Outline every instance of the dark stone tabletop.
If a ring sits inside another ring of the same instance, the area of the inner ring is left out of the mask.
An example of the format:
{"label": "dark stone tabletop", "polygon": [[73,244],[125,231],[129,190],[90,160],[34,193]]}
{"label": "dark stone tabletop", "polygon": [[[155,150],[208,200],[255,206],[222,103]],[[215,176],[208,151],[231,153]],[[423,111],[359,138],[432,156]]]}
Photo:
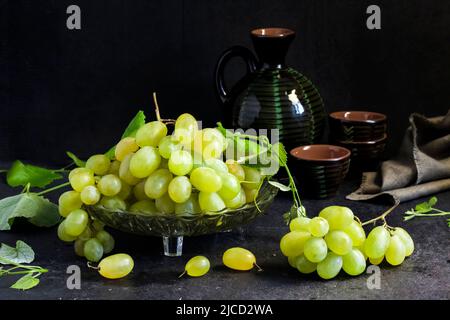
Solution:
{"label": "dark stone tabletop", "polygon": [[[71,245],[66,245],[57,239],[56,228],[37,228],[24,223],[14,226],[12,231],[0,231],[0,241],[12,245],[18,240],[23,240],[32,246],[36,253],[35,264],[50,269],[49,273],[42,275],[39,286],[24,292],[8,288],[16,279],[12,276],[0,278],[0,299],[189,299],[385,299],[449,299],[450,286],[449,275],[449,230],[445,218],[417,218],[403,223],[402,213],[423,199],[402,204],[388,218],[388,223],[393,226],[401,226],[409,231],[415,242],[416,250],[401,266],[393,267],[381,264],[380,289],[369,289],[367,283],[371,274],[363,274],[357,277],[348,276],[342,272],[338,277],[330,281],[321,280],[317,275],[303,275],[290,267],[279,249],[279,240],[288,230],[282,219],[282,215],[291,205],[288,195],[279,195],[266,214],[250,224],[230,232],[184,239],[183,257],[164,257],[162,249],[162,239],[154,237],[140,237],[111,230],[116,240],[115,252],[126,252],[134,258],[135,269],[128,277],[118,280],[108,280],[103,278],[94,270],[87,268],[86,260],[76,256]],[[334,204],[349,206],[363,220],[377,216],[385,210],[387,206],[347,201],[345,195],[357,188],[358,180],[345,182],[336,198],[324,200],[304,200],[309,216],[315,216],[323,207]],[[223,267],[221,260],[224,251],[232,246],[241,246],[253,251],[263,271],[236,272]],[[205,255],[210,259],[212,268],[206,276],[200,278],[178,277],[188,259],[195,255]],[[66,285],[68,266],[76,264],[81,268],[81,290],[69,290]],[[439,208],[450,210],[450,191],[438,194]],[[0,196],[5,197],[16,192],[0,181]]]}

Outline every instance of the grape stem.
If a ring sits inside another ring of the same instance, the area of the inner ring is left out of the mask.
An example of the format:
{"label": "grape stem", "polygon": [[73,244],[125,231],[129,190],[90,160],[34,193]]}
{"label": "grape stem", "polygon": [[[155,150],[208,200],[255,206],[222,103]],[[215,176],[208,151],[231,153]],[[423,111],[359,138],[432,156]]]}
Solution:
{"label": "grape stem", "polygon": [[362,226],[367,225],[372,223],[376,223],[376,221],[381,220],[383,221],[383,225],[387,227],[389,227],[387,224],[386,220],[386,216],[392,212],[399,204],[397,201],[394,205],[382,214],[379,216],[370,220],[361,223]]}
{"label": "grape stem", "polygon": [[255,261],[254,264],[258,270],[256,271],[261,272],[263,271],[263,270]]}
{"label": "grape stem", "polygon": [[183,273],[182,273],[177,277],[179,278],[183,277],[186,273],[188,271],[184,270]]}
{"label": "grape stem", "polygon": [[88,268],[90,268],[95,270],[99,270],[101,269],[97,266],[93,266],[89,260],[87,263]]}
{"label": "grape stem", "polygon": [[42,191],[36,194],[38,195],[42,195],[53,191],[67,186],[70,185],[70,182],[65,182],[65,183],[58,185],[48,189]]}
{"label": "grape stem", "polygon": [[155,106],[155,112],[157,120],[166,124],[173,124],[177,121],[176,120],[172,119],[162,119],[160,115],[159,106],[157,100],[156,92],[153,92],[153,99]]}

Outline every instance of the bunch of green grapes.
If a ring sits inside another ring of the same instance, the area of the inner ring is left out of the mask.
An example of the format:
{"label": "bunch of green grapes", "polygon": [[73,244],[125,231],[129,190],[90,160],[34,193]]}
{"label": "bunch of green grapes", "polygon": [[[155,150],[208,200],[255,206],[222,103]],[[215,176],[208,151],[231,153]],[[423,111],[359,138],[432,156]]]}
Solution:
{"label": "bunch of green grapes", "polygon": [[300,217],[293,219],[290,223],[290,232],[283,236],[280,242],[280,247],[283,254],[288,257],[288,261],[291,266],[306,274],[316,272],[322,279],[332,279],[343,269],[348,274],[354,276],[359,275],[365,271],[367,258],[371,264],[377,265],[385,259],[391,265],[400,265],[406,257],[412,254],[414,247],[413,241],[409,234],[402,228],[393,228],[385,226],[379,226],[374,228],[367,237],[363,228],[359,221],[355,219],[353,212],[348,207],[330,206],[320,211],[319,216],[311,219],[306,217]]}
{"label": "bunch of green grapes", "polygon": [[236,209],[254,200],[263,180],[260,170],[240,164],[231,158],[225,161],[223,155],[227,145],[225,137],[215,128],[199,129],[196,119],[191,114],[181,114],[176,121],[172,134],[168,134],[168,129],[165,123],[158,121],[148,122],[137,131],[135,137],[125,137],[115,146],[115,156],[113,160],[101,154],[91,156],[87,161],[85,167],[72,170],[69,175],[69,181],[73,190],[63,193],[59,200],[59,212],[65,219],[58,228],[59,238],[66,242],[74,241],[75,250],[78,255],[84,256],[91,261],[99,261],[103,254],[111,251],[114,246],[114,240],[98,221],[92,220],[84,209],[88,206],[99,205],[111,210],[118,210],[150,215],[158,213],[181,215],[205,212],[217,212],[227,208]]}

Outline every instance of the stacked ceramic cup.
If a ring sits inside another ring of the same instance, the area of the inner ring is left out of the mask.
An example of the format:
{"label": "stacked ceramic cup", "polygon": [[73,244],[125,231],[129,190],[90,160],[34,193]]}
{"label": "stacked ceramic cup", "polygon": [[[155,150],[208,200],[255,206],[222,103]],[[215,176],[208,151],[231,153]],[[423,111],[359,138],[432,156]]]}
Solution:
{"label": "stacked ceramic cup", "polygon": [[386,131],[387,127],[385,115],[380,113],[365,111],[341,111],[334,112],[329,115],[330,132],[329,139],[331,143],[344,147],[350,150],[352,154],[351,156],[352,162],[351,169],[357,171],[371,170],[375,169],[385,149],[387,137]]}

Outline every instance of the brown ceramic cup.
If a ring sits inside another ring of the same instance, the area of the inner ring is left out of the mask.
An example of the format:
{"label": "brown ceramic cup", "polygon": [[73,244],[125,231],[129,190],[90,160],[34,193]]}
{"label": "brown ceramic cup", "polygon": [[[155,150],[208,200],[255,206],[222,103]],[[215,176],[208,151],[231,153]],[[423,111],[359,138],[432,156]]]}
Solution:
{"label": "brown ceramic cup", "polygon": [[330,135],[330,141],[337,142],[360,142],[375,141],[383,138],[386,133],[387,127],[387,118],[384,114],[367,111],[337,111],[329,114]]}

